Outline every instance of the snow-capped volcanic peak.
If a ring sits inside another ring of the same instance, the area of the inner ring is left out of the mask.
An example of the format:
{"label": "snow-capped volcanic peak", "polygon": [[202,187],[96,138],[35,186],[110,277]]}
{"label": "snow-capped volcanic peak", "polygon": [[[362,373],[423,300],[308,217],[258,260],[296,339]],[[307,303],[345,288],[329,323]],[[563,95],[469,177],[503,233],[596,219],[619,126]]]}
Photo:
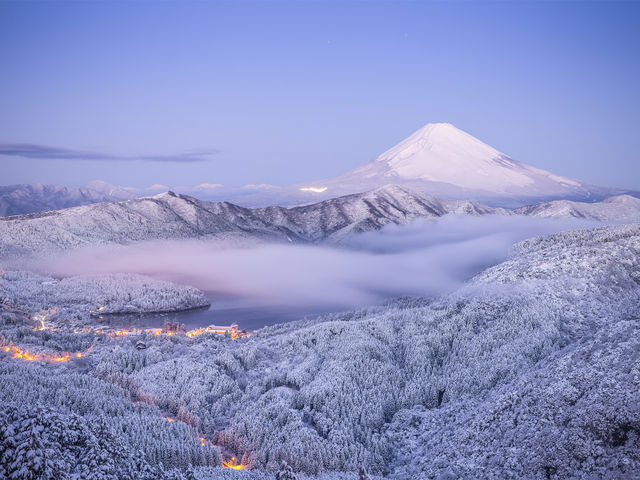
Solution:
{"label": "snow-capped volcanic peak", "polygon": [[352,171],[350,175],[365,178],[371,178],[383,176],[404,179],[446,183],[462,188],[478,190],[488,190],[498,193],[533,185],[543,177],[547,181],[574,186],[579,186],[578,182],[553,175],[548,172],[528,166],[514,160],[492,147],[448,123],[430,123],[372,161]]}

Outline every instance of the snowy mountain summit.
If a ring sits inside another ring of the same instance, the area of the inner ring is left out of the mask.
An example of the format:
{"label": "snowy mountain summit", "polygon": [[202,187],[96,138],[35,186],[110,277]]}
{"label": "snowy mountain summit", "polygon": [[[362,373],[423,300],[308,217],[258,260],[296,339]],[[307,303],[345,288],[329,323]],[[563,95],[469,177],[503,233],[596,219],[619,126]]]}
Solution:
{"label": "snowy mountain summit", "polygon": [[407,180],[422,180],[445,183],[468,189],[488,190],[499,193],[530,186],[538,182],[552,182],[562,188],[581,186],[579,182],[554,175],[548,172],[522,164],[448,123],[430,123],[382,154],[372,161],[352,171],[352,175],[367,178],[383,176],[391,178],[397,177]]}
{"label": "snowy mountain summit", "polygon": [[421,192],[443,198],[480,200],[501,204],[510,204],[514,205],[548,199],[600,200],[604,197],[624,193],[623,190],[600,187],[560,176],[515,160],[449,123],[429,123],[396,145],[369,162],[335,178],[304,184],[305,191],[320,192],[325,197],[367,190],[391,183],[402,185]]}

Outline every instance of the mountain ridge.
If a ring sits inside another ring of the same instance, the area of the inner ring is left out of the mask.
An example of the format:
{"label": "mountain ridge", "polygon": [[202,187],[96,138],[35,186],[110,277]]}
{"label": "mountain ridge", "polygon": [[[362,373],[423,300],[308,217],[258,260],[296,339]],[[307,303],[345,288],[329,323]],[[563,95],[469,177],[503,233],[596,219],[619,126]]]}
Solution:
{"label": "mountain ridge", "polygon": [[153,196],[118,202],[106,202],[47,212],[0,218],[0,256],[27,254],[40,251],[73,249],[94,245],[119,244],[150,240],[173,240],[202,238],[239,239],[258,241],[311,243],[325,241],[338,241],[348,235],[379,229],[390,224],[406,224],[418,218],[439,218],[447,214],[470,215],[519,215],[535,217],[569,218],[574,217],[594,220],[624,222],[640,221],[640,199],[629,196],[613,197],[607,201],[591,204],[565,201],[534,205],[515,210],[495,208],[473,201],[443,200],[396,185],[387,185],[371,191],[335,198],[308,205],[292,207],[267,207],[250,209],[227,202],[209,202],[169,191]]}
{"label": "mountain ridge", "polygon": [[[95,244],[116,244],[147,240],[200,238],[205,237],[230,238],[248,238],[286,242],[315,242],[330,239],[334,240],[348,234],[378,229],[390,223],[403,224],[418,218],[437,218],[461,207],[459,203],[446,204],[435,198],[418,194],[403,187],[389,185],[369,192],[354,194],[309,205],[294,207],[269,207],[250,209],[227,202],[208,202],[170,191],[153,196],[118,202],[106,202],[53,211],[0,218],[0,257],[10,253],[17,255],[41,250],[78,248]],[[478,215],[493,211],[490,207],[477,208]]]}
{"label": "mountain ridge", "polygon": [[571,217],[592,220],[639,221],[640,203],[640,199],[630,195],[619,195],[610,197],[600,202],[594,203],[577,202],[568,200],[560,200],[548,202],[518,208],[514,210],[514,213],[523,215],[550,218],[566,218]]}

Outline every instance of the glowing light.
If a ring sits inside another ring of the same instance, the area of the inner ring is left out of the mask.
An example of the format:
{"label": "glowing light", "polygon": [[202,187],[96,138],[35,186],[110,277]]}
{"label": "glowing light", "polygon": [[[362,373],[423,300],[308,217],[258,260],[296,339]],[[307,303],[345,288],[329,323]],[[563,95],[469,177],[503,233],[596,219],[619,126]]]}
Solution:
{"label": "glowing light", "polygon": [[303,187],[299,189],[302,191],[307,191],[317,193],[321,193],[327,190],[329,188],[327,187]]}
{"label": "glowing light", "polygon": [[191,338],[201,334],[205,332],[205,329],[203,328],[199,328],[197,329],[191,330],[186,332],[186,335]]}
{"label": "glowing light", "polygon": [[66,362],[70,360],[72,356],[78,357],[82,357],[84,353],[78,352],[74,354],[70,353],[57,354],[45,353],[31,353],[27,350],[23,350],[16,346],[12,345],[3,347],[4,353],[11,353],[11,358],[20,359],[27,361],[35,361],[51,363],[55,363]]}
{"label": "glowing light", "polygon": [[33,361],[36,359],[35,355],[29,353],[29,351],[23,351],[20,349],[16,347],[12,347],[11,349],[14,353],[13,352],[12,358],[16,358],[21,359],[28,361]]}
{"label": "glowing light", "polygon": [[237,470],[245,469],[248,468],[244,465],[236,463],[236,458],[232,457],[229,461],[225,462],[223,460],[223,465],[221,465],[225,468],[229,468]]}
{"label": "glowing light", "polygon": [[[111,337],[150,334],[157,336],[172,336],[185,335],[190,338],[206,333],[209,333],[226,336],[233,340],[250,337],[255,332],[248,332],[245,330],[239,330],[238,326],[234,324],[229,326],[218,326],[212,325],[187,331],[180,331],[168,330],[165,328],[151,328],[141,329],[133,328],[129,329],[125,328],[119,329],[106,329],[103,327],[90,327],[86,326],[74,329],[72,333],[92,333],[96,335],[107,335]],[[46,313],[32,317],[39,322],[38,326],[32,329],[37,330],[62,331],[63,329],[54,323],[46,322],[46,317],[51,314],[56,312],[57,308]]]}
{"label": "glowing light", "polygon": [[40,323],[37,327],[33,327],[34,330],[43,330],[47,329],[52,330],[55,329],[49,324],[46,321],[48,317],[57,313],[59,308],[56,307],[47,311],[41,312],[33,317],[33,319]]}
{"label": "glowing light", "polygon": [[205,444],[205,439],[204,437],[200,437],[200,441],[202,446],[206,445]]}
{"label": "glowing light", "polygon": [[170,418],[166,418],[167,421],[169,422],[173,422],[174,420],[175,419],[168,417]]}

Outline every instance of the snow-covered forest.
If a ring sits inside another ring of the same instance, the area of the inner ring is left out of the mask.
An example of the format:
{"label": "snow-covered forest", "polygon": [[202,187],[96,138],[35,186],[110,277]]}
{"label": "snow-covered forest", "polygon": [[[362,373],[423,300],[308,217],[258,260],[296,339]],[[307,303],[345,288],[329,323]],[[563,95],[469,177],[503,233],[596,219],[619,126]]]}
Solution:
{"label": "snow-covered forest", "polygon": [[208,306],[209,302],[203,293],[195,288],[133,274],[108,274],[76,276],[59,279],[45,276],[22,270],[3,271],[0,277],[0,298],[4,298],[9,303],[22,306],[34,311],[43,310],[51,312],[48,317],[68,322],[72,320],[87,320],[92,311],[102,314],[163,312],[176,311]]}
{"label": "snow-covered forest", "polygon": [[[427,478],[637,478],[640,463],[640,224],[550,235],[518,243],[509,260],[484,271],[458,290],[434,299],[401,298],[379,306],[264,328],[249,338],[236,340],[217,335],[113,337],[32,329],[30,309],[53,308],[53,302],[71,306],[70,291],[84,309],[94,297],[120,311],[140,295],[149,299],[135,306],[148,311],[176,296],[180,305],[198,304],[198,291],[126,277],[55,280],[10,272],[4,273],[0,332],[3,345],[38,352],[81,352],[81,356],[61,363],[29,362],[1,350],[0,476],[11,478],[198,478],[273,478],[285,461],[298,478],[356,478],[362,466],[372,475],[398,479]],[[250,471],[219,467],[233,457]]]}

